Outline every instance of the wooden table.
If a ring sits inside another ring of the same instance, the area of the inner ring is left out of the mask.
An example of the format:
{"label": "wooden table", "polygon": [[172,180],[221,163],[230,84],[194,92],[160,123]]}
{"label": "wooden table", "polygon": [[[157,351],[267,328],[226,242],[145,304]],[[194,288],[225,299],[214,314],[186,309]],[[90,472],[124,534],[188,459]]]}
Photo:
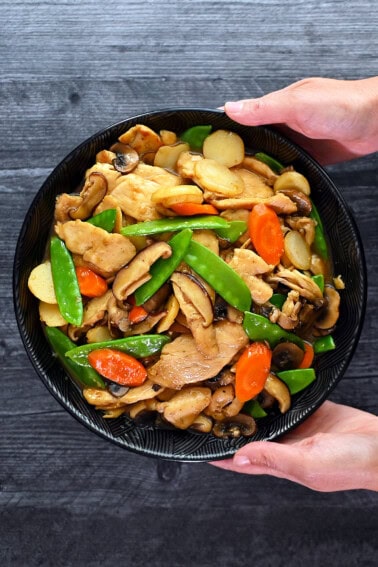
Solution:
{"label": "wooden table", "polygon": [[[318,493],[284,480],[236,475],[202,464],[176,464],[132,454],[101,439],[78,423],[51,397],[32,368],[20,340],[13,312],[11,282],[13,255],[22,220],[36,192],[53,167],[75,146],[98,130],[124,118],[144,111],[171,106],[219,107],[227,100],[257,96],[311,75],[353,79],[377,74],[378,52],[378,9],[376,3],[368,0],[324,1],[175,0],[138,2],[134,0],[82,1],[1,0],[0,65],[0,188],[1,202],[0,275],[1,295],[0,346],[2,369],[0,416],[0,566],[73,566],[144,565],[177,567],[184,566],[368,566],[377,564],[377,494],[366,491]],[[378,414],[377,284],[378,246],[377,218],[378,180],[377,154],[328,169],[353,210],[365,247],[369,281],[368,307],[363,333],[352,363],[331,399]]]}

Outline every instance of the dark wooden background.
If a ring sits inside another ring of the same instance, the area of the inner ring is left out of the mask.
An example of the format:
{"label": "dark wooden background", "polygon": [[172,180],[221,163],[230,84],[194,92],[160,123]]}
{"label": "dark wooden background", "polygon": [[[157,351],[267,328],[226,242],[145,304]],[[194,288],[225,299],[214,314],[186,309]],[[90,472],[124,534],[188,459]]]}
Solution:
{"label": "dark wooden background", "polygon": [[[353,79],[378,74],[378,4],[372,0],[286,0],[217,0],[76,1],[0,0],[0,182],[1,214],[0,233],[0,347],[1,365],[0,412],[0,566],[10,566],[179,566],[368,566],[378,564],[378,494],[361,490],[328,494],[318,493],[284,480],[237,475],[202,464],[177,464],[131,454],[96,436],[66,413],[40,382],[23,349],[13,313],[11,278],[14,249],[22,220],[36,192],[50,171],[73,147],[97,131],[123,118],[145,111],[179,105],[217,107],[229,100],[260,95],[311,75]],[[368,312],[359,346],[345,377],[331,396],[333,400],[378,413],[377,285],[378,243],[377,221],[378,177],[377,154],[328,169],[348,201],[361,231],[367,259],[369,282]]]}

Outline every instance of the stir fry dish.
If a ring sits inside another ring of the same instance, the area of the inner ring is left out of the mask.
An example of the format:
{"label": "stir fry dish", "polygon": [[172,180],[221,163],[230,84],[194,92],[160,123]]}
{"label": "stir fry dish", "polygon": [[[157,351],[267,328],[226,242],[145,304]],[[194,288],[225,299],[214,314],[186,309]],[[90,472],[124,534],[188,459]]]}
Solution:
{"label": "stir fry dish", "polygon": [[39,302],[40,318],[53,351],[81,390],[86,401],[111,420],[125,414],[138,425],[173,428],[225,437],[253,436],[260,419],[289,411],[293,397],[316,380],[316,358],[336,347],[332,334],[338,319],[343,277],[333,275],[330,252],[322,222],[312,198],[309,180],[291,165],[285,166],[263,152],[248,150],[237,133],[200,124],[180,133],[164,130],[157,132],[140,123],[123,133],[111,147],[100,150],[76,194],[62,192],[56,199],[52,236],[47,245],[45,261],[32,270],[27,285]]}

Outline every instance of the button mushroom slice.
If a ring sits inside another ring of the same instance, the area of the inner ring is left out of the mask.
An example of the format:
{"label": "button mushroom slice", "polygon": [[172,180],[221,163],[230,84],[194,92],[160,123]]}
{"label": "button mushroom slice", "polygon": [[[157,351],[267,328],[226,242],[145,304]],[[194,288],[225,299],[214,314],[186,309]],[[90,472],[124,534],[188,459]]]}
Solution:
{"label": "button mushroom slice", "polygon": [[129,239],[119,234],[114,233],[110,233],[89,223],[78,220],[62,223],[56,223],[55,228],[56,234],[65,242],[67,247],[72,253],[82,255],[83,261],[92,264],[96,272],[105,277],[109,277],[115,274],[135,256],[136,251],[134,246]]}
{"label": "button mushroom slice", "polygon": [[319,287],[310,277],[305,274],[303,274],[297,270],[282,269],[274,274],[268,276],[267,281],[270,283],[281,283],[294,290],[298,291],[300,295],[312,302],[318,303],[319,302],[323,302],[323,295]]}
{"label": "button mushroom slice", "polygon": [[92,172],[86,179],[84,186],[80,194],[81,200],[80,206],[69,211],[70,217],[73,219],[85,219],[91,216],[93,210],[101,201],[106,194],[108,189],[107,181],[104,175],[99,172]]}
{"label": "button mushroom slice", "polygon": [[173,290],[182,311],[185,316],[188,326],[192,333],[198,349],[205,357],[217,355],[218,347],[216,340],[215,331],[212,325],[213,319],[213,306],[210,298],[206,290],[192,274],[181,272],[175,272],[171,277],[171,281],[173,286]]}
{"label": "button mushroom slice", "polygon": [[138,288],[143,284],[151,279],[151,274],[148,272],[151,266],[158,258],[169,258],[172,253],[171,247],[165,242],[155,242],[137,254],[131,262],[117,273],[113,283],[113,294],[119,301],[123,301],[129,296]]}
{"label": "button mushroom slice", "polygon": [[242,436],[245,437],[249,437],[255,434],[257,430],[256,422],[253,417],[243,414],[238,414],[238,415],[224,419],[224,420],[215,422],[213,427],[212,432],[216,437],[225,438],[227,437],[238,438]]}
{"label": "button mushroom slice", "polygon": [[213,425],[213,422],[211,418],[203,414],[199,414],[195,419],[193,423],[190,426],[190,430],[192,430],[196,432],[205,433],[210,433],[212,429]]}
{"label": "button mushroom slice", "polygon": [[295,344],[291,342],[286,341],[280,343],[276,345],[272,352],[272,368],[278,371],[295,369],[299,367],[303,359],[304,355],[304,351],[300,347]]}
{"label": "button mushroom slice", "polygon": [[199,352],[194,338],[190,335],[181,335],[163,347],[159,360],[148,369],[148,376],[154,382],[162,386],[178,390],[185,385],[204,381],[214,377],[226,366],[230,363],[237,354],[241,350],[248,344],[248,338],[243,329],[240,325],[226,321],[221,321],[214,325],[216,340],[219,351],[217,355],[210,357],[206,357]]}
{"label": "button mushroom slice", "polygon": [[122,174],[128,173],[135,169],[139,162],[139,156],[136,150],[129,145],[118,142],[111,146],[110,150],[116,154],[114,158],[112,159],[112,163],[115,169]]}
{"label": "button mushroom slice", "polygon": [[211,400],[208,406],[205,410],[205,414],[212,417],[216,420],[222,420],[229,417],[233,417],[239,414],[243,406],[243,402],[241,402],[236,398],[233,383],[225,386],[217,388],[212,395]]}
{"label": "button mushroom slice", "polygon": [[179,429],[185,429],[189,428],[199,415],[208,405],[211,399],[211,391],[209,388],[201,387],[190,387],[182,390],[177,393],[169,400],[165,402],[160,402],[157,406],[157,410],[163,414],[164,419]]}
{"label": "button mushroom slice", "polygon": [[322,330],[330,330],[335,326],[337,321],[339,317],[340,299],[340,295],[336,289],[330,285],[326,285],[324,291],[324,296],[326,300],[326,304],[325,305],[320,313],[319,317],[315,323],[315,327]]}
{"label": "button mushroom slice", "polygon": [[271,373],[270,372],[264,386],[264,390],[270,395],[277,400],[279,408],[281,413],[285,413],[290,408],[291,402],[291,397],[290,392],[288,388],[285,383],[276,376]]}

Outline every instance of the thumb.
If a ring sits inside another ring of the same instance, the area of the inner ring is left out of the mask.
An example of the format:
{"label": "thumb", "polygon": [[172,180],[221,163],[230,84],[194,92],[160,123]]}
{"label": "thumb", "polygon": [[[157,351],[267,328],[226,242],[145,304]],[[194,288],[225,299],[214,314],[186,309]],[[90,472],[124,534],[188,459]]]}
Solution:
{"label": "thumb", "polygon": [[234,102],[226,102],[224,106],[225,113],[233,120],[241,124],[249,126],[255,126],[264,124],[285,123],[290,124],[294,116],[292,101],[287,91],[280,90],[268,94],[262,97],[253,99],[247,99]]}

